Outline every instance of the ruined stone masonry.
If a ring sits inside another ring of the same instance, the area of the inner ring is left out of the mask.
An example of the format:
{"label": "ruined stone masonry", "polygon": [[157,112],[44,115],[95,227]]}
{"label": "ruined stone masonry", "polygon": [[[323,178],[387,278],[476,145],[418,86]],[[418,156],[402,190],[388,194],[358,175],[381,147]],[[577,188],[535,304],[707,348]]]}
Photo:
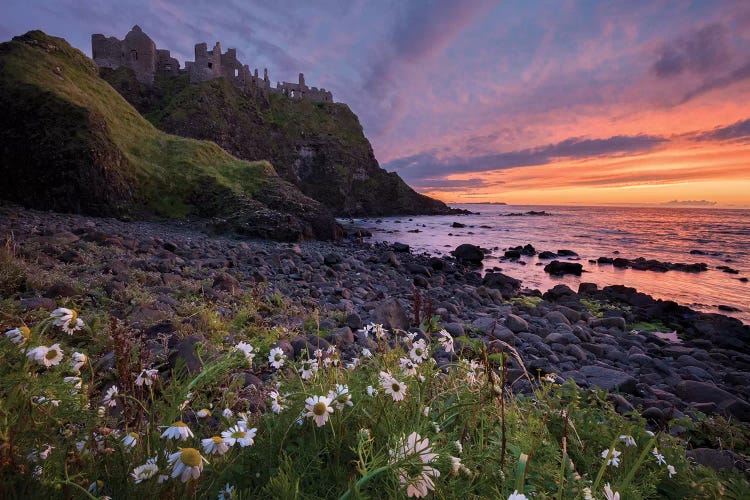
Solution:
{"label": "ruined stone masonry", "polygon": [[224,54],[218,41],[210,52],[206,43],[195,44],[195,61],[185,61],[185,68],[181,69],[178,61],[170,55],[170,50],[157,49],[155,43],[136,24],[123,40],[98,34],[92,34],[92,57],[99,67],[115,69],[124,66],[133,70],[138,81],[148,85],[152,85],[156,76],[177,76],[183,74],[189,74],[191,82],[200,82],[223,77],[237,87],[249,92],[265,95],[272,93],[281,94],[294,99],[305,99],[317,102],[333,102],[332,93],[323,88],[309,87],[305,84],[304,74],[300,73],[298,83],[282,82],[273,87],[270,82],[266,68],[262,78],[259,77],[257,67],[252,73],[248,65],[243,65],[237,58],[235,49],[231,47]]}

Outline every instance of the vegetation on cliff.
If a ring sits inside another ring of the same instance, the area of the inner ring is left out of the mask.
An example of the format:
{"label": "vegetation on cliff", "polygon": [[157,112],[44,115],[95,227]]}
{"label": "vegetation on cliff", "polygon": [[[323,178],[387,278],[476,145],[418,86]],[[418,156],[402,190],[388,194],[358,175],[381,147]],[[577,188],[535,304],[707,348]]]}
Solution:
{"label": "vegetation on cliff", "polygon": [[40,31],[33,31],[0,45],[0,155],[0,198],[39,208],[107,215],[158,216],[172,218],[191,216],[211,219],[220,229],[238,232],[245,235],[294,240],[311,237],[333,238],[338,228],[328,210],[279,177],[267,161],[249,162],[234,158],[212,142],[187,139],[164,133],[147,121],[110,86],[98,76],[98,70],[93,62],[62,39],[49,36]]}
{"label": "vegetation on cliff", "polygon": [[451,213],[451,209],[441,202],[415,192],[395,173],[390,173],[380,168],[357,117],[346,104],[314,102],[272,94],[266,96],[243,92],[222,78],[200,83],[190,83],[188,76],[157,78],[152,88],[139,83],[131,69],[123,67],[116,70],[102,69],[100,74],[159,129],[181,136],[214,141],[233,155],[248,160],[269,160],[283,178],[295,184],[307,195],[323,203],[338,215],[354,216],[360,215],[425,214]]}

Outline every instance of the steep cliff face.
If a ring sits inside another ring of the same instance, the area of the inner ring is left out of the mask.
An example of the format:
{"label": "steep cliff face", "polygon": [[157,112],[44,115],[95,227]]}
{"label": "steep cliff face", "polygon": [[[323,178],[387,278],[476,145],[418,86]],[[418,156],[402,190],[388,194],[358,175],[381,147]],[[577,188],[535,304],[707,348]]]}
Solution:
{"label": "steep cliff face", "polygon": [[62,39],[51,37],[39,31],[32,31],[0,46],[0,198],[35,208],[103,215],[178,218],[193,216],[208,219],[213,226],[251,236],[290,240],[312,238],[331,239],[341,232],[329,210],[280,177],[268,161],[248,162],[233,157],[212,142],[187,139],[164,133],[147,121],[108,84],[98,76],[98,69],[93,62]]}
{"label": "steep cliff face", "polygon": [[308,196],[322,203],[341,216],[451,213],[451,209],[441,202],[416,193],[396,173],[389,173],[380,168],[357,117],[344,103],[316,103],[304,100],[294,100],[273,93],[266,98],[245,94],[222,78],[192,85],[186,76],[175,78],[157,78],[153,86],[147,87],[138,82],[130,69],[120,68],[116,70],[102,69],[101,75],[156,126],[167,132],[191,138],[212,140],[232,154],[247,161],[268,160],[274,165],[280,176],[296,185]]}

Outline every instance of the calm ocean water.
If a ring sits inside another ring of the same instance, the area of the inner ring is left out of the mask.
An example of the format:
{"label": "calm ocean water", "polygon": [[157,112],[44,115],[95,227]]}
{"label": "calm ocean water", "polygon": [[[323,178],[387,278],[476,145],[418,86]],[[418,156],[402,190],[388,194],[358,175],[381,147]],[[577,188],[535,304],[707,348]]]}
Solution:
{"label": "calm ocean water", "polygon": [[[717,305],[722,304],[738,308],[740,312],[726,313],[750,324],[750,283],[743,283],[738,278],[750,276],[750,210],[681,208],[599,207],[484,205],[452,205],[470,210],[479,215],[403,217],[355,220],[355,224],[373,231],[372,241],[401,242],[409,244],[414,251],[440,255],[446,254],[462,243],[470,243],[493,250],[493,255],[485,259],[485,270],[497,265],[506,274],[522,280],[524,287],[545,291],[559,283],[564,283],[576,290],[579,282],[594,282],[601,286],[619,284],[634,287],[657,298],[668,299],[706,312],[718,312]],[[585,271],[582,276],[552,277],[544,272],[537,257],[523,257],[519,263],[497,260],[506,248],[531,243],[537,251],[567,249],[577,252]],[[663,261],[691,263],[704,262],[708,264],[710,270],[700,273],[639,271],[589,263],[600,256],[632,258],[642,257]],[[551,216],[505,216],[510,213],[533,211],[547,211]],[[715,268],[723,265],[738,270],[739,274],[729,274]],[[710,255],[691,255],[690,250],[702,250]],[[467,226],[459,229],[450,226],[455,221]]]}

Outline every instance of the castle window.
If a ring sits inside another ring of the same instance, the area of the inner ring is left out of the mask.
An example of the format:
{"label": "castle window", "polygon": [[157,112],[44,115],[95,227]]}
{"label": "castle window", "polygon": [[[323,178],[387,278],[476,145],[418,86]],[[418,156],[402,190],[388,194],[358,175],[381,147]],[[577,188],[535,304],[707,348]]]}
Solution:
{"label": "castle window", "polygon": [[135,61],[138,60],[138,55],[136,50],[131,50],[131,60]]}
{"label": "castle window", "polygon": [[165,64],[165,70],[167,71],[171,71],[172,69],[171,64],[167,64],[166,66]]}
{"label": "castle window", "polygon": [[237,77],[239,76],[239,70],[235,68],[234,72],[234,76]]}
{"label": "castle window", "polygon": [[208,68],[212,68],[213,66],[212,62],[208,62]]}

